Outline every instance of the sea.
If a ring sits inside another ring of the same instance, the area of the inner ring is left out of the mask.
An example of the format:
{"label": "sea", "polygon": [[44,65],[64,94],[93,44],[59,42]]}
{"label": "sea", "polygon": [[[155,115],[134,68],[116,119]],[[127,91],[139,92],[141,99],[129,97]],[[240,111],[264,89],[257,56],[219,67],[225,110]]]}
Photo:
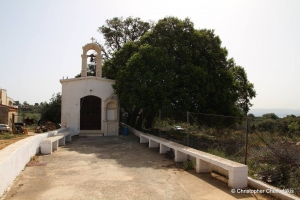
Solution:
{"label": "sea", "polygon": [[251,109],[248,113],[248,114],[250,113],[254,114],[254,116],[258,117],[264,115],[262,114],[272,113],[276,114],[279,118],[282,118],[288,116],[286,115],[291,115],[300,116],[300,108],[299,110],[297,109]]}

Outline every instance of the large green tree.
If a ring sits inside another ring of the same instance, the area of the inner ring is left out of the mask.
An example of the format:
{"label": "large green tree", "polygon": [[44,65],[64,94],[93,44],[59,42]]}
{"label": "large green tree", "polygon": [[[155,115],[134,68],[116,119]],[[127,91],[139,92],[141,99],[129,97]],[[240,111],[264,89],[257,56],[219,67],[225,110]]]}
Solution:
{"label": "large green tree", "polygon": [[150,127],[157,112],[163,104],[164,106],[171,105],[170,97],[167,91],[171,91],[173,89],[173,85],[172,67],[175,63],[162,49],[145,44],[140,47],[138,51],[131,56],[127,63],[126,68],[121,69],[118,73],[114,87],[116,93],[117,93],[122,106],[131,116],[131,124],[135,123],[137,114],[144,117],[138,117],[138,128],[141,128],[142,123],[141,119],[145,119],[146,127]]}
{"label": "large green tree", "polygon": [[44,103],[42,108],[41,111],[41,118],[42,120],[46,120],[50,121],[54,123],[60,123],[61,121],[61,99],[62,97],[60,93],[56,93],[58,94],[53,94],[51,99],[49,103]]}
{"label": "large green tree", "polygon": [[102,34],[104,38],[105,42],[104,44],[98,44],[102,47],[103,59],[105,60],[111,58],[113,53],[121,49],[124,44],[131,41],[136,41],[148,31],[150,30],[153,24],[152,22],[148,22],[144,21],[139,18],[128,17],[124,20],[123,17],[116,17],[111,19],[106,20],[106,24],[98,28],[98,32]]}
{"label": "large green tree", "polygon": [[155,114],[160,109],[168,111],[189,111],[216,114],[240,116],[243,113],[248,111],[250,106],[250,99],[256,96],[253,84],[248,81],[245,71],[242,67],[236,65],[233,60],[226,58],[228,54],[226,48],[221,47],[221,41],[219,37],[215,35],[213,30],[197,30],[189,19],[181,20],[174,17],[167,17],[159,21],[154,27],[137,41],[125,44],[121,49],[113,54],[112,58],[104,63],[104,72],[108,77],[116,80],[114,87],[123,108],[129,113],[131,125],[141,126],[141,114],[146,121],[146,128],[150,128]]}
{"label": "large green tree", "polygon": [[232,67],[230,67],[230,71],[233,73],[234,83],[234,88],[238,95],[237,105],[243,112],[247,114],[250,109],[250,108],[252,105],[250,101],[250,99],[251,99],[256,96],[256,93],[254,89],[254,85],[248,81],[247,75],[244,68],[240,66],[235,65],[233,59],[230,59],[229,62]]}

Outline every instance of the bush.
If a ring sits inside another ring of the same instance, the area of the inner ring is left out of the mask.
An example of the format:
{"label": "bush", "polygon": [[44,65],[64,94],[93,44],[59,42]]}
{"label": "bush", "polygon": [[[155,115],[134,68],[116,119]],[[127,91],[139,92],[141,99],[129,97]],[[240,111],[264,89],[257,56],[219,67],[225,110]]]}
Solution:
{"label": "bush", "polygon": [[182,140],[186,139],[186,133],[182,132],[183,131],[178,131],[172,128],[168,131],[167,130],[167,134],[173,137],[177,140]]}
{"label": "bush", "polygon": [[194,169],[196,165],[196,162],[194,161],[187,160],[189,161],[184,162],[182,168],[183,169],[186,171],[192,169]]}
{"label": "bush", "polygon": [[42,108],[41,112],[41,116],[42,120],[47,120],[56,123],[60,123],[61,121],[61,99],[62,97],[60,93],[55,94],[57,95],[54,94],[50,100],[50,102],[45,104]]}
{"label": "bush", "polygon": [[272,119],[266,119],[264,120],[258,124],[257,125],[257,129],[262,132],[269,132],[273,133],[274,132],[274,128],[276,125],[276,121]]}
{"label": "bush", "polygon": [[11,139],[13,136],[8,132],[6,132],[3,137],[5,139]]}
{"label": "bush", "polygon": [[226,156],[224,151],[216,149],[209,148],[208,150],[207,148],[207,152],[214,155],[225,158]]}

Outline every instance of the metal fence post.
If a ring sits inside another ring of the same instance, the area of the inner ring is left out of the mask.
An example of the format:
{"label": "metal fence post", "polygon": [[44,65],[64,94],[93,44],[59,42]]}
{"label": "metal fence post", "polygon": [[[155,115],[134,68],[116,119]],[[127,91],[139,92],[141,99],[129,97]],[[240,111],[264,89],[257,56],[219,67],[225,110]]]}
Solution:
{"label": "metal fence post", "polygon": [[248,118],[246,113],[246,131],[245,146],[245,162],[244,160],[245,165],[247,165],[247,161],[248,147]]}
{"label": "metal fence post", "polygon": [[159,110],[159,120],[160,126],[159,133],[159,137],[161,137],[162,121],[161,118],[161,110]]}

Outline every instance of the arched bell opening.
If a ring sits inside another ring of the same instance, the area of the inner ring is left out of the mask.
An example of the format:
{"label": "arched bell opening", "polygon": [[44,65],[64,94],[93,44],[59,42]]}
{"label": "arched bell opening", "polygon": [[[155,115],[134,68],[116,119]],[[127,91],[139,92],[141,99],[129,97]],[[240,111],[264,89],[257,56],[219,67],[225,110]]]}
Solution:
{"label": "arched bell opening", "polygon": [[96,51],[91,49],[92,50],[87,51],[87,62],[86,60],[87,64],[87,76],[96,76],[96,72],[97,60],[97,53]]}
{"label": "arched bell opening", "polygon": [[82,61],[82,66],[81,77],[91,76],[91,71],[89,70],[89,66],[95,67],[95,76],[100,77],[102,77],[102,63],[101,48],[98,44],[94,43],[89,43],[83,47]]}

